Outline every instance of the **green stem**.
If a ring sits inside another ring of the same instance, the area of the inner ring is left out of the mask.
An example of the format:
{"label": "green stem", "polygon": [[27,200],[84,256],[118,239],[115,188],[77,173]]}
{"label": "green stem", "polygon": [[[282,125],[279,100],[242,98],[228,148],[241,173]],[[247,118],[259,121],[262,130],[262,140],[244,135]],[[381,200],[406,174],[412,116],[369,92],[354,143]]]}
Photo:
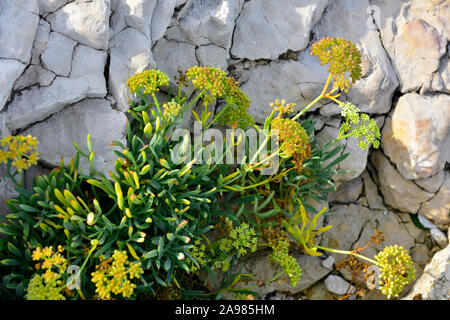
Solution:
{"label": "green stem", "polygon": [[157,108],[159,115],[162,116],[161,110],[159,104],[159,103],[154,92],[151,93],[151,94],[153,98],[155,105]]}
{"label": "green stem", "polygon": [[313,247],[327,251],[340,254],[351,255],[360,258],[369,262],[377,266],[378,266],[378,262],[365,256],[364,256],[352,251],[341,250],[324,247],[317,245],[313,245]]}
{"label": "green stem", "polygon": [[225,112],[228,107],[228,105],[227,105],[215,116],[214,117],[210,122],[203,130],[205,130],[209,128],[221,115]]}
{"label": "green stem", "polygon": [[292,120],[296,120],[302,115],[315,105],[318,101],[319,101],[324,97],[321,95],[319,96],[307,106],[300,111],[296,116],[292,118]]}

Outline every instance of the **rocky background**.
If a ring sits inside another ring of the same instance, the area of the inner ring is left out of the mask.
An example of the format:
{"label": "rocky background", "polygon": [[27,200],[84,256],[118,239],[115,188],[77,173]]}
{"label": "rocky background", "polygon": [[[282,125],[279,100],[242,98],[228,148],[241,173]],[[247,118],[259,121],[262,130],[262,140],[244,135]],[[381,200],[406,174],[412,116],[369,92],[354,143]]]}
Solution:
{"label": "rocky background", "polygon": [[[385,232],[386,244],[399,244],[410,250],[420,278],[406,298],[411,299],[419,293],[426,299],[450,299],[450,251],[446,234],[450,225],[450,68],[449,63],[450,1],[444,0],[139,0],[0,0],[0,129],[2,136],[13,134],[31,134],[39,139],[40,165],[29,170],[27,184],[36,172],[44,172],[58,163],[61,157],[72,158],[74,150],[72,140],[84,147],[88,132],[92,135],[97,168],[106,171],[115,160],[108,143],[113,140],[124,140],[124,129],[129,96],[125,82],[134,73],[150,68],[158,68],[173,77],[179,68],[185,70],[194,65],[210,65],[226,70],[237,79],[252,101],[250,112],[260,124],[270,112],[269,103],[278,97],[296,103],[299,110],[319,95],[328,73],[310,53],[310,45],[323,37],[339,36],[356,42],[363,55],[363,76],[345,98],[376,118],[383,135],[380,150],[361,151],[353,138],[343,142],[350,155],[339,167],[355,171],[335,177],[339,189],[330,196],[328,205],[335,214],[326,217],[324,222],[334,226],[321,239],[321,244],[348,250],[357,245],[364,246],[375,228]],[[316,258],[298,255],[305,275],[294,289],[285,283],[264,285],[257,290],[272,299],[338,299],[346,293],[352,276],[348,271],[336,269],[335,263],[344,258],[338,255]],[[330,103],[312,112],[318,121],[316,129],[319,140],[325,142],[337,135],[341,120],[337,105]],[[263,281],[273,277],[277,271],[262,254],[245,261],[245,267]],[[0,199],[6,199],[14,195],[12,187],[5,179],[0,168]],[[383,299],[382,295],[374,291],[357,299]],[[418,217],[426,230],[420,229],[413,223],[410,215]],[[377,247],[364,251],[369,256],[374,256]],[[352,285],[365,287],[364,282],[357,280]],[[188,128],[193,120],[187,117],[185,124]]]}

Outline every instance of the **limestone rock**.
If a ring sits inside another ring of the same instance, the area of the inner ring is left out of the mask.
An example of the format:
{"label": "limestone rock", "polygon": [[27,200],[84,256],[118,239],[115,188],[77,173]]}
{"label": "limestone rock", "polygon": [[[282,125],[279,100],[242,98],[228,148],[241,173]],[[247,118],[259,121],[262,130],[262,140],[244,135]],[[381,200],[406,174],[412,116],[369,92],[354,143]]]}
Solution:
{"label": "limestone rock", "polygon": [[155,8],[157,4],[157,0],[126,0],[124,1],[119,1],[118,7],[118,12],[123,15],[128,26],[137,30],[147,37],[150,41],[151,35],[152,17],[153,17]]}
{"label": "limestone rock", "polygon": [[[14,97],[9,105],[7,113],[6,124],[10,130],[14,130],[22,128],[34,122],[42,120],[54,113],[59,111],[69,104],[82,100],[85,96],[88,89],[88,85],[84,79],[77,78],[75,79],[60,77],[56,77],[50,86],[40,89],[36,87],[32,87],[31,89],[22,91]],[[35,102],[30,105],[29,101]]]}
{"label": "limestone rock", "polygon": [[130,97],[128,88],[126,82],[131,76],[138,72],[142,72],[143,70],[156,67],[150,48],[150,43],[148,38],[134,28],[127,28],[118,34],[112,41],[110,50],[110,54],[109,85],[109,90],[116,100],[118,108],[123,111],[129,109],[128,100]]}
{"label": "limestone rock", "polygon": [[179,23],[180,30],[189,41],[197,45],[215,44],[228,50],[231,44],[235,21],[242,7],[244,0],[225,0],[221,1],[211,0],[193,0],[189,5],[184,16],[180,18]]}
{"label": "limestone rock", "polygon": [[[283,53],[289,50],[298,51],[305,49],[308,44],[311,30],[313,26],[321,16],[324,9],[328,3],[328,0],[312,1],[314,0],[285,0],[282,4],[272,1],[250,1],[245,3],[237,21],[231,50],[231,54],[238,58],[246,58],[251,60],[264,59],[276,59]],[[272,21],[277,23],[267,23]]]}
{"label": "limestone rock", "polygon": [[[68,162],[74,155],[76,151],[71,143],[75,141],[83,150],[87,150],[86,143],[87,134],[91,134],[91,140],[95,154],[94,161],[94,165],[95,169],[108,175],[109,170],[113,170],[115,161],[117,157],[112,151],[113,147],[108,144],[115,139],[125,144],[125,130],[126,116],[121,112],[112,109],[109,101],[101,99],[86,99],[66,109],[43,122],[35,125],[25,132],[37,138],[40,142],[38,149],[41,160],[48,165],[56,166],[60,161],[60,157],[64,157]],[[89,164],[85,158],[80,157],[80,165],[84,173],[89,171]]]}
{"label": "limestone rock", "polygon": [[46,21],[42,19],[41,19],[37,28],[35,39],[34,39],[32,52],[31,61],[32,64],[39,64],[41,63],[40,58],[41,54],[44,50],[46,47],[50,34],[50,24]]}
{"label": "limestone rock", "polygon": [[439,229],[437,228],[432,228],[430,231],[431,236],[435,242],[436,242],[439,247],[443,248],[447,246],[449,242],[447,238],[447,235]]}
{"label": "limestone rock", "polygon": [[445,171],[439,171],[439,172],[432,176],[431,177],[419,179],[415,180],[415,183],[424,189],[429,192],[437,192],[441,187],[444,181],[445,177],[446,176]]}
{"label": "limestone rock", "polygon": [[[305,51],[299,54],[298,60],[291,60],[287,61],[279,60],[271,62],[265,65],[258,65],[248,71],[248,80],[241,85],[242,90],[248,95],[251,101],[249,112],[254,118],[257,123],[264,123],[266,118],[271,112],[270,103],[278,99],[286,99],[287,103],[296,102],[293,115],[305,107],[319,96],[328,76],[327,69],[320,65],[319,60],[311,56],[309,52]],[[316,105],[321,107],[321,102]],[[316,107],[310,110],[315,110]]]}
{"label": "limestone rock", "polygon": [[[178,70],[184,71],[198,64],[195,53],[195,47],[190,44],[162,38],[158,41],[153,50],[153,53],[156,64],[160,70],[166,73],[171,78],[171,85],[174,89],[178,87],[174,81],[174,76],[178,76]],[[189,96],[193,91],[193,87],[190,83],[187,88],[183,86],[182,91],[187,92]]]}
{"label": "limestone rock", "polygon": [[439,68],[439,61],[446,51],[446,39],[439,35],[435,29],[420,19],[414,19],[406,23],[399,28],[398,33],[393,42],[393,62],[397,70],[399,76],[401,91],[404,93],[410,91],[419,89],[424,84],[430,81],[432,74]]}
{"label": "limestone rock", "polygon": [[15,59],[26,64],[30,61],[31,55],[31,51],[39,20],[36,0],[24,1],[19,1],[7,0],[1,2],[0,19],[0,58]]}
{"label": "limestone rock", "polygon": [[6,165],[2,164],[0,166],[0,215],[4,216],[10,212],[9,208],[5,201],[18,195],[18,192],[14,190],[15,185],[7,176]]}
{"label": "limestone rock", "polygon": [[[335,205],[329,210],[334,214],[328,215],[326,225],[332,225],[333,227],[323,234],[321,244],[323,246],[336,249],[347,250],[351,250],[353,245],[357,241],[363,226],[368,217],[360,212],[363,208],[356,205]],[[338,262],[346,257],[340,254],[332,253],[331,254]],[[351,221],[351,223],[347,222]]]}
{"label": "limestone rock", "polygon": [[170,23],[174,10],[177,5],[179,1],[175,0],[167,0],[163,1],[159,0],[155,8],[151,21],[151,38],[154,43],[162,37]]}
{"label": "limestone rock", "polygon": [[450,246],[449,246],[435,254],[431,262],[426,266],[423,274],[416,282],[412,289],[404,299],[405,300],[412,300],[416,295],[420,294],[424,300],[446,300],[450,299]]}
{"label": "limestone rock", "polygon": [[438,226],[443,229],[447,229],[450,225],[450,174],[446,173],[445,181],[436,195],[431,199],[427,202],[422,205],[419,211],[419,213],[423,215],[434,222]]}
{"label": "limestone rock", "polygon": [[89,98],[103,97],[107,95],[106,83],[104,75],[104,70],[107,57],[107,53],[104,51],[94,49],[84,45],[78,45],[75,49],[74,56],[73,54],[72,69],[70,75],[71,78],[76,78],[80,77],[85,79],[89,85],[89,88],[86,95]]}
{"label": "limestone rock", "polygon": [[432,176],[444,168],[446,160],[442,153],[445,148],[443,144],[446,137],[450,131],[450,98],[446,95],[439,95],[431,97],[424,97],[414,93],[409,93],[400,98],[395,108],[391,118],[388,118],[382,132],[382,147],[387,156],[396,164],[399,171],[405,178],[410,179],[424,178]]}
{"label": "limestone rock", "polygon": [[71,70],[71,63],[74,49],[77,43],[77,42],[59,33],[55,32],[51,32],[45,49],[44,50],[41,55],[41,60],[45,68],[52,71],[56,74],[60,76],[68,77]]}
{"label": "limestone rock", "polygon": [[344,183],[343,183],[338,187],[336,191],[331,192],[329,196],[329,201],[335,201],[341,203],[351,203],[356,201],[359,197],[362,192],[363,186],[362,179],[359,177],[355,179]]}
{"label": "limestone rock", "polygon": [[[387,210],[372,210],[362,207],[360,209],[360,213],[366,222],[363,227],[363,230],[358,239],[358,246],[362,247],[369,243],[371,237],[374,233],[375,229],[381,230],[385,238],[385,241],[379,244],[373,243],[363,251],[363,254],[368,257],[373,259],[374,255],[383,250],[385,246],[396,245],[402,246],[407,250],[411,250],[415,245],[415,240],[408,231],[397,214]],[[422,229],[421,233],[426,233]]]}
{"label": "limestone rock", "polygon": [[213,45],[206,45],[204,46],[199,46],[196,50],[196,56],[200,65],[205,66],[210,66],[222,69],[223,70],[227,70],[227,51],[221,47]]}
{"label": "limestone rock", "polygon": [[344,154],[349,153],[348,157],[338,165],[339,170],[347,170],[351,172],[340,173],[334,177],[334,181],[349,181],[359,176],[364,170],[366,166],[369,149],[362,150],[358,145],[358,140],[352,137],[346,138],[346,146],[343,151]]}
{"label": "limestone rock", "polygon": [[34,64],[28,66],[21,76],[15,82],[13,90],[21,90],[29,87],[34,85],[38,85],[41,87],[49,86],[55,78],[57,76],[53,72],[48,70],[44,68],[40,65],[32,65]]}
{"label": "limestone rock", "polygon": [[52,30],[61,33],[74,40],[97,49],[101,49],[105,50],[108,48],[109,34],[109,26],[110,2],[106,0],[96,0],[98,1],[85,2],[75,1],[66,5],[57,11],[47,16],[47,21],[51,24]]}
{"label": "limestone rock", "polygon": [[18,77],[21,75],[25,68],[25,65],[20,62],[16,60],[8,59],[0,59],[0,112],[9,98],[9,97],[14,84]]}
{"label": "limestone rock", "polygon": [[37,0],[37,4],[39,8],[39,13],[42,15],[49,13],[51,13],[59,9],[65,5],[67,4],[68,0]]}
{"label": "limestone rock", "polygon": [[[257,286],[254,290],[263,295],[274,291],[278,291],[295,294],[306,289],[327,275],[331,271],[321,266],[321,258],[303,255],[297,256],[297,260],[303,271],[302,275],[296,287],[291,287],[289,280],[285,281],[280,284],[277,281],[266,284],[260,287],[256,285],[258,281],[251,281],[246,284],[237,284],[236,288],[241,288],[252,286]],[[253,278],[263,281],[264,283],[274,277],[282,271],[281,267],[279,265],[271,263],[266,252],[252,257],[246,258],[244,262],[244,267],[241,272],[253,273]]]}
{"label": "limestone rock", "polygon": [[372,162],[378,170],[378,175],[380,182],[380,186],[385,202],[389,205],[404,212],[417,213],[422,203],[430,199],[434,195],[421,189],[412,181],[406,179],[396,171],[389,161],[380,151],[377,151],[372,154],[371,159]]}
{"label": "limestone rock", "polygon": [[327,290],[332,293],[339,295],[345,295],[349,293],[354,293],[356,290],[356,288],[342,278],[338,276],[332,275],[330,275],[325,279],[324,284]]}
{"label": "limestone rock", "polygon": [[362,174],[362,176],[364,183],[364,190],[368,204],[371,209],[384,209],[383,199],[381,197],[378,193],[378,188],[376,184],[375,184],[367,171]]}

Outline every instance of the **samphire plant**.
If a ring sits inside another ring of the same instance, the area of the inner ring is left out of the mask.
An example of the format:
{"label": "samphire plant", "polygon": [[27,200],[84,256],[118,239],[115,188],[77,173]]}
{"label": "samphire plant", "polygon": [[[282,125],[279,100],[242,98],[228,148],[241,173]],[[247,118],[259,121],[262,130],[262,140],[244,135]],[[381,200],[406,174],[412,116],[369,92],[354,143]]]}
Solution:
{"label": "samphire plant", "polygon": [[[22,170],[37,162],[37,153],[32,153],[37,143],[32,137],[9,137],[2,139],[1,160],[7,163],[8,175],[16,184],[17,197],[6,201],[12,212],[2,218],[0,245],[1,293],[4,297],[34,299],[193,299],[222,298],[225,292],[232,292],[237,297],[252,297],[252,288],[237,289],[235,284],[253,280],[252,275],[242,273],[238,263],[244,256],[264,248],[271,248],[269,260],[280,265],[283,271],[271,280],[288,279],[294,287],[302,276],[302,269],[295,257],[298,250],[316,257],[326,251],[344,254],[370,262],[380,268],[380,288],[388,297],[397,296],[415,275],[411,260],[406,250],[397,246],[387,247],[372,259],[361,255],[360,250],[346,251],[318,246],[315,236],[328,230],[331,226],[318,227],[318,221],[327,209],[317,211],[310,203],[326,200],[330,191],[335,189],[332,177],[340,172],[334,168],[349,155],[342,153],[343,146],[338,141],[352,137],[358,139],[360,148],[379,147],[380,134],[374,120],[350,103],[339,101],[340,92],[346,92],[361,75],[361,54],[352,42],[338,38],[325,38],[313,45],[312,54],[329,66],[329,76],[321,93],[313,102],[291,117],[294,104],[283,99],[272,102],[273,110],[262,127],[257,126],[247,111],[251,102],[236,81],[219,68],[194,66],[177,77],[178,90],[174,96],[169,92],[164,103],[157,98],[157,91],[169,86],[169,77],[159,70],[147,70],[132,76],[126,83],[135,96],[128,111],[131,120],[126,122],[126,145],[116,141],[111,142],[117,159],[113,170],[106,176],[94,168],[94,151],[88,135],[86,151],[74,143],[76,153],[69,163],[64,160],[48,174],[35,177],[31,191],[23,188]],[[202,138],[212,125],[232,127],[232,134],[213,153],[215,160],[203,159],[203,152],[211,146],[201,140],[191,145],[189,134],[173,140],[172,134],[182,122],[184,116],[201,100],[205,109],[199,114],[192,111],[202,128]],[[330,99],[339,105],[344,121],[336,138],[320,147],[314,135],[313,117],[300,121],[302,116],[322,99]],[[249,153],[249,145],[239,129],[253,128],[263,135],[263,140],[254,154]],[[242,146],[247,152],[238,165],[224,163],[225,156]],[[280,158],[279,167],[270,175],[262,174],[276,156]],[[216,101],[224,107],[213,117],[207,107]],[[195,90],[193,96],[181,93],[190,81]],[[80,157],[87,160],[90,168],[85,173],[80,167]]]}

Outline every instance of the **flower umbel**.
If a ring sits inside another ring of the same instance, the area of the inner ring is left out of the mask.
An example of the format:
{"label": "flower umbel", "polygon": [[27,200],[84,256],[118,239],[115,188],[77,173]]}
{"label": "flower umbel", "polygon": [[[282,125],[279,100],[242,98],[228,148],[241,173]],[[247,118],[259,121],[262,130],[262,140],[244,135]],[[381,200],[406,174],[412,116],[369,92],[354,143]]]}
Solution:
{"label": "flower umbel", "polygon": [[405,285],[416,278],[413,263],[407,251],[402,246],[395,245],[389,246],[375,256],[377,262],[380,269],[380,290],[389,298],[394,297],[398,297]]}
{"label": "flower umbel", "polygon": [[8,147],[4,152],[1,148],[0,151],[0,163],[7,163],[8,160],[12,160],[12,165],[16,167],[19,172],[24,169],[28,169],[32,165],[37,164],[38,156],[38,152],[31,152],[36,149],[36,147],[39,142],[35,138],[30,135],[26,136],[9,136],[5,137],[0,140],[0,147]]}
{"label": "flower umbel", "polygon": [[277,100],[271,105],[279,112],[278,116],[273,119],[271,123],[271,133],[278,133],[280,148],[282,152],[281,156],[290,157],[292,156],[292,160],[298,172],[303,171],[303,161],[311,156],[311,148],[309,142],[309,138],[303,127],[296,121],[289,118],[282,118],[282,114],[291,112],[295,104],[291,103],[286,105],[284,98],[281,102]]}
{"label": "flower umbel", "polygon": [[322,64],[329,64],[329,73],[333,75],[333,89],[339,89],[348,93],[348,88],[351,88],[353,83],[361,78],[361,52],[357,49],[355,44],[348,40],[340,38],[333,38],[327,37],[313,44],[311,55],[318,56]]}
{"label": "flower umbel", "polygon": [[207,104],[211,103],[211,100],[221,98],[226,101],[226,108],[217,120],[221,125],[238,123],[241,128],[246,128],[254,122],[253,118],[248,114],[247,110],[250,104],[250,101],[248,97],[238,86],[236,81],[232,78],[227,76],[223,70],[213,67],[205,67],[193,66],[186,73],[187,78],[192,79],[195,89],[206,90],[209,92],[210,96],[206,96],[206,102]]}
{"label": "flower umbel", "polygon": [[164,111],[164,115],[166,119],[170,118],[172,116],[177,116],[179,113],[181,109],[181,107],[178,103],[174,101],[171,101],[163,105]]}
{"label": "flower umbel", "polygon": [[45,270],[44,274],[35,273],[30,282],[27,288],[26,300],[66,300],[65,296],[61,292],[66,286],[63,280],[63,276],[67,267],[67,260],[60,254],[63,252],[63,248],[59,245],[57,252],[53,252],[53,247],[46,247],[42,249],[39,247],[34,250],[32,254],[32,260],[39,261],[43,260],[43,262],[36,264],[35,268]]}
{"label": "flower umbel", "polygon": [[131,93],[137,93],[140,89],[144,89],[144,94],[150,94],[159,91],[159,86],[167,86],[170,80],[168,76],[160,70],[156,70],[152,69],[153,70],[146,70],[142,72],[136,74],[132,76],[128,79],[127,84]]}
{"label": "flower umbel", "polygon": [[348,103],[342,106],[341,116],[347,119],[342,125],[340,129],[340,134],[347,132],[352,128],[354,129],[350,132],[350,136],[359,139],[358,146],[363,150],[368,149],[370,142],[376,150],[379,147],[381,135],[377,125],[374,119],[370,118],[367,114],[360,114],[359,111],[360,111],[354,104]]}
{"label": "flower umbel", "polygon": [[111,298],[111,294],[121,294],[125,299],[132,295],[136,285],[130,281],[138,277],[143,273],[140,262],[136,262],[132,263],[128,261],[128,257],[125,251],[115,250],[111,258],[107,259],[103,257],[100,258],[100,264],[96,266],[97,271],[92,273],[92,281],[96,286],[96,292],[101,299],[110,300]]}

